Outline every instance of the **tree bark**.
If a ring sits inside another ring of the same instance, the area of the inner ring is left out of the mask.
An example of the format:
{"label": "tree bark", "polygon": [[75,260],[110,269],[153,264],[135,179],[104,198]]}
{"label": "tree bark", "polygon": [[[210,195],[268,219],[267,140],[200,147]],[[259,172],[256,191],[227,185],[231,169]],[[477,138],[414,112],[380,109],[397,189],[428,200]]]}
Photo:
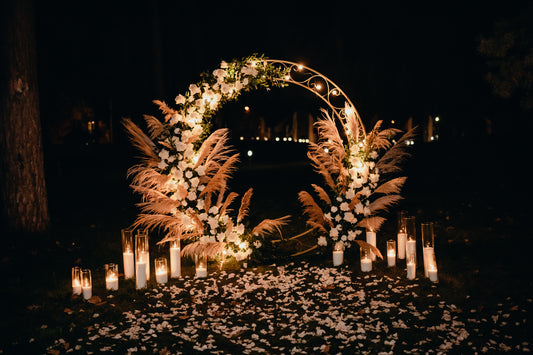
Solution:
{"label": "tree bark", "polygon": [[48,229],[50,223],[45,179],[37,78],[34,17],[32,0],[3,0],[0,10],[1,41],[0,54],[0,191],[2,224],[9,232],[36,233],[45,233]]}

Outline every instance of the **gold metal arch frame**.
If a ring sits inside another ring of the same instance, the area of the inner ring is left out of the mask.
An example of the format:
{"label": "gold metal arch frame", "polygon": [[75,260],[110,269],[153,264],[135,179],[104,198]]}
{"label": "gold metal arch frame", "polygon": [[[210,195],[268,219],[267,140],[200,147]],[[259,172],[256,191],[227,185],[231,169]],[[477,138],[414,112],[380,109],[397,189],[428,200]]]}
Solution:
{"label": "gold metal arch frame", "polygon": [[[286,77],[281,79],[276,79],[288,83],[297,85],[306,89],[322,99],[330,109],[335,117],[344,124],[346,116],[352,113],[355,115],[359,124],[359,135],[358,139],[363,140],[366,136],[364,125],[354,105],[345,93],[337,85],[324,75],[312,69],[301,64],[283,60],[267,59],[264,61],[273,65],[279,65],[288,73]],[[347,112],[348,109],[353,112]]]}

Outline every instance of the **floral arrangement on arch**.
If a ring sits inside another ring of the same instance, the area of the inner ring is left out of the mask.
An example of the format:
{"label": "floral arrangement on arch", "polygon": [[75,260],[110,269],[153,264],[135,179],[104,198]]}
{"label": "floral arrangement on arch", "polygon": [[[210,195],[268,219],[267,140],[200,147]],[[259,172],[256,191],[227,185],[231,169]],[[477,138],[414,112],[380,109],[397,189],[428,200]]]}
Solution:
{"label": "floral arrangement on arch", "polygon": [[401,171],[400,164],[407,155],[405,142],[413,137],[413,131],[406,132],[397,142],[392,140],[400,131],[393,128],[381,130],[381,120],[361,141],[359,122],[356,110],[347,104],[343,110],[344,118],[339,124],[324,110],[324,117],[315,123],[318,130],[318,142],[309,144],[308,156],[314,168],[325,180],[326,188],[311,184],[319,200],[315,200],[308,191],[299,192],[299,199],[308,217],[307,224],[322,234],[318,239],[315,247],[333,245],[340,247],[349,247],[354,243],[371,248],[375,254],[382,258],[378,249],[363,241],[356,239],[366,227],[377,232],[386,218],[376,215],[401,199],[399,193],[407,177],[386,178]]}
{"label": "floral arrangement on arch", "polygon": [[266,219],[253,228],[246,228],[243,220],[248,215],[252,189],[248,190],[242,197],[240,207],[235,217],[230,207],[239,194],[227,191],[227,182],[234,170],[239,158],[229,145],[229,133],[227,129],[219,129],[211,133],[210,117],[226,102],[237,99],[242,91],[285,85],[278,79],[286,76],[286,71],[269,64],[256,55],[230,62],[222,61],[220,67],[210,74],[204,74],[201,81],[191,85],[184,95],[178,95],[175,100],[177,107],[172,108],[162,101],[154,100],[164,115],[163,121],[148,115],[144,116],[148,130],[148,135],[128,118],[122,121],[134,145],[143,155],[139,164],[129,169],[128,176],[132,178],[131,188],[142,196],[142,202],[137,203],[141,210],[133,226],[142,226],[149,229],[160,229],[166,234],[159,244],[179,239],[190,242],[182,249],[183,256],[206,255],[211,258],[218,255],[233,256],[238,260],[246,259],[263,244],[264,237],[277,231],[288,222],[289,216],[273,219]]}

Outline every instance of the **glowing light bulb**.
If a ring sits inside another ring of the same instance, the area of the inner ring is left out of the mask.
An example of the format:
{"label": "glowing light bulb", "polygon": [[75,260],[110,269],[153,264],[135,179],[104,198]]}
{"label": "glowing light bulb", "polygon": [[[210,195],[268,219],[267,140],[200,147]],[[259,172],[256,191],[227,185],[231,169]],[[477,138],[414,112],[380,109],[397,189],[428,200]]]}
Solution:
{"label": "glowing light bulb", "polygon": [[302,70],[303,69],[303,65],[299,64],[298,66],[298,70]]}
{"label": "glowing light bulb", "polygon": [[250,157],[253,155],[253,151],[252,150],[248,150],[247,152],[247,156]]}
{"label": "glowing light bulb", "polygon": [[245,112],[249,113],[248,112],[250,111],[250,107],[249,106],[245,106],[244,108]]}
{"label": "glowing light bulb", "polygon": [[322,89],[322,85],[320,84],[316,84],[315,87],[317,91],[320,91]]}

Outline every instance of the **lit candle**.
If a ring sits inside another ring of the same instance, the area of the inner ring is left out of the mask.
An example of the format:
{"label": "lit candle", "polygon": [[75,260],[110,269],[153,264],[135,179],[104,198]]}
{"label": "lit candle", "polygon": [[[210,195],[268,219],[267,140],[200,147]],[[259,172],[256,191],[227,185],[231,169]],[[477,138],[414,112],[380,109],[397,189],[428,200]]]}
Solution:
{"label": "lit candle", "polygon": [[388,266],[391,267],[395,266],[396,258],[396,254],[395,250],[393,250],[389,249],[387,252],[387,256]]}
{"label": "lit candle", "polygon": [[431,282],[438,282],[438,272],[436,266],[437,265],[430,264],[428,268],[428,276]]}
{"label": "lit candle", "polygon": [[344,247],[344,243],[342,242],[337,242],[334,247],[333,254],[333,266],[338,266],[342,264],[343,262],[343,257],[344,253],[343,251]]}
{"label": "lit candle", "polygon": [[146,286],[147,279],[146,275],[147,263],[143,260],[142,256],[138,262],[137,260],[136,267],[136,288],[139,289],[145,288]]}
{"label": "lit candle", "polygon": [[333,266],[338,266],[342,264],[343,262],[343,251],[341,250],[334,250],[333,253]]}
{"label": "lit candle", "polygon": [[76,266],[72,268],[72,284],[73,294],[75,295],[79,295],[82,293],[81,278],[81,268]]}
{"label": "lit candle", "polygon": [[408,262],[407,265],[407,278],[411,280],[412,280],[415,278],[416,274],[416,264],[413,262]]}
{"label": "lit candle", "polygon": [[[366,242],[370,244],[375,247],[376,247],[376,232],[371,229],[367,229],[366,234]],[[376,256],[371,249],[370,252],[370,258],[374,261],[376,257]]]}
{"label": "lit candle", "polygon": [[113,263],[110,263],[105,265],[106,280],[106,289],[109,290],[117,291],[118,289],[118,265]]}
{"label": "lit candle", "polygon": [[134,264],[134,253],[130,250],[128,250],[123,253],[124,270],[125,278],[126,279],[130,279],[134,278],[135,273]]}
{"label": "lit candle", "polygon": [[168,277],[167,260],[165,257],[160,257],[155,260],[156,280],[157,283],[164,284],[168,281]]}
{"label": "lit candle", "polygon": [[401,259],[405,259],[406,253],[406,246],[407,234],[402,232],[401,232],[397,234],[398,248],[398,258]]}
{"label": "lit candle", "polygon": [[200,266],[196,268],[196,277],[199,278],[205,278],[207,275],[207,268],[205,267]]}
{"label": "lit candle", "polygon": [[171,277],[173,278],[177,278],[181,277],[181,264],[180,247],[179,240],[178,240],[174,242],[171,242],[170,251],[170,261]]}
{"label": "lit candle", "polygon": [[366,257],[361,259],[361,271],[364,272],[368,272],[372,270],[372,260],[368,257]]}
{"label": "lit candle", "polygon": [[416,240],[414,239],[408,239],[406,245],[406,255],[410,255],[411,254],[416,255]]}
{"label": "lit candle", "polygon": [[86,269],[82,270],[82,291],[83,297],[86,301],[92,297],[92,283],[91,272],[89,269]]}
{"label": "lit candle", "polygon": [[423,250],[423,257],[424,267],[425,277],[429,277],[428,271],[428,267],[431,259],[434,254],[434,248],[432,247],[424,247]]}
{"label": "lit candle", "polygon": [[149,280],[150,278],[150,259],[149,252],[147,251],[145,251],[143,255],[143,259],[146,260],[146,280]]}
{"label": "lit candle", "polygon": [[207,259],[206,255],[195,255],[196,273],[196,278],[203,278],[207,277]]}

